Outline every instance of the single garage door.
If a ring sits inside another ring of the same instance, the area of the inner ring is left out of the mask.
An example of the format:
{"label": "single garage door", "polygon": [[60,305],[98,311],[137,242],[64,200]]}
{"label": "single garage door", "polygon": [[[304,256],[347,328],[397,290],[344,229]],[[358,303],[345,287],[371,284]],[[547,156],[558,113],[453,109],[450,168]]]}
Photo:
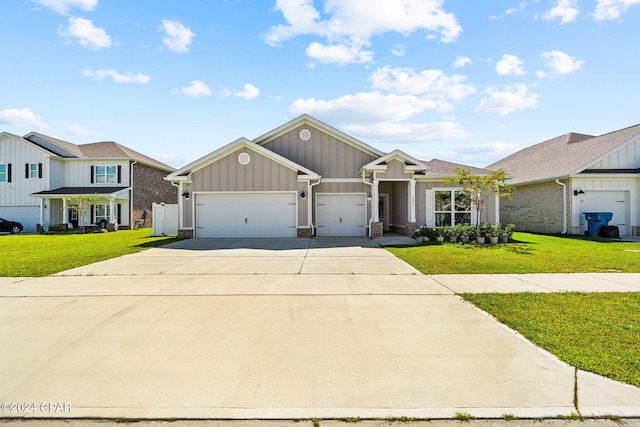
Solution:
{"label": "single garage door", "polygon": [[317,194],[316,207],[317,236],[365,236],[365,194],[321,194]]}
{"label": "single garage door", "polygon": [[32,233],[36,232],[36,226],[40,221],[40,213],[39,206],[12,206],[10,207],[0,207],[0,217],[1,217],[7,220],[16,221],[20,222],[24,228],[23,232]]}
{"label": "single garage door", "polygon": [[587,222],[584,215],[585,212],[613,212],[613,217],[609,224],[610,225],[618,226],[620,235],[629,235],[631,230],[628,230],[629,221],[628,202],[628,196],[629,192],[625,191],[588,191],[580,195],[580,226],[583,233],[587,228]]}
{"label": "single garage door", "polygon": [[195,233],[195,238],[265,237],[296,237],[296,215],[297,209],[295,192],[283,193],[275,193],[264,192],[260,193],[212,193],[196,194]]}

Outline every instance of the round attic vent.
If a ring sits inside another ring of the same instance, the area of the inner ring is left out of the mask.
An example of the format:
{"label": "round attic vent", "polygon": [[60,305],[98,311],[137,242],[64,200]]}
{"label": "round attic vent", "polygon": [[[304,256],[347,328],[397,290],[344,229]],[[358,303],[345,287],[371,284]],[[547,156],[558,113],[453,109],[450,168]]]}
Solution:
{"label": "round attic vent", "polygon": [[299,133],[300,140],[307,141],[311,138],[311,132],[307,129],[302,129]]}
{"label": "round attic vent", "polygon": [[249,164],[251,159],[249,154],[245,152],[238,154],[238,160],[239,164],[244,165],[242,166]]}

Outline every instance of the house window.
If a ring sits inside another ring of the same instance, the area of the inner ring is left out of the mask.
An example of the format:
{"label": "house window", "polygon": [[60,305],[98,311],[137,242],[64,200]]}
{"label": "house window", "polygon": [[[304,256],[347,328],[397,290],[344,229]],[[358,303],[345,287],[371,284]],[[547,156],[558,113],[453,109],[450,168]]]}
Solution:
{"label": "house window", "polygon": [[99,224],[102,220],[109,222],[110,216],[110,206],[108,205],[95,205],[95,224]]}
{"label": "house window", "polygon": [[38,178],[38,164],[33,163],[29,165],[29,177],[32,178]]}
{"label": "house window", "polygon": [[8,171],[7,164],[0,164],[0,182],[8,182]]}
{"label": "house window", "polygon": [[459,224],[471,223],[471,201],[469,197],[465,192],[458,190],[437,190],[435,193],[435,222],[436,226],[443,226]]}
{"label": "house window", "polygon": [[117,166],[95,166],[95,183],[101,184],[108,183],[116,183],[118,182]]}

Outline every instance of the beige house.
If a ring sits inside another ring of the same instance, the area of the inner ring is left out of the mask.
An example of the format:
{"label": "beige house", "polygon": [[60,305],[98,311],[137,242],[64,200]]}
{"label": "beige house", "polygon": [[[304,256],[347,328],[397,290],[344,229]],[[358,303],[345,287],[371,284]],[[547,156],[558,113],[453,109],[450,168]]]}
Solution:
{"label": "beige house", "polygon": [[620,235],[640,235],[640,124],[599,136],[570,133],[526,148],[487,167],[492,170],[503,168],[513,177],[507,182],[517,188],[512,201],[500,199],[500,214],[504,223],[515,223],[519,230],[546,233],[559,233],[582,234],[588,229],[584,212],[613,212],[613,218],[609,224],[618,227]]}
{"label": "beige house", "polygon": [[[166,179],[179,187],[179,232],[180,236],[197,238],[234,237],[378,236],[389,231],[412,234],[416,227],[425,224],[431,226],[471,222],[475,217],[472,206],[465,194],[454,187],[442,185],[442,181],[458,166],[480,174],[488,171],[436,160],[422,161],[398,150],[385,153],[308,115],[303,115],[253,140],[241,138],[170,174]],[[497,222],[497,200],[492,200],[482,219]]]}

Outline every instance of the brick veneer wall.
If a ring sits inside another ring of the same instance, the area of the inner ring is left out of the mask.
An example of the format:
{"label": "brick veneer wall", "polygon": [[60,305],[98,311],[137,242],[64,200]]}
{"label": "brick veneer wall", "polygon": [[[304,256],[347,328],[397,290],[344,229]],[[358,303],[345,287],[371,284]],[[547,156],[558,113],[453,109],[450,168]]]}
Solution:
{"label": "brick veneer wall", "polygon": [[145,226],[150,227],[152,223],[151,218],[152,206],[153,202],[158,203],[177,204],[177,188],[172,186],[170,182],[163,180],[170,173],[168,172],[137,163],[133,165],[133,217],[131,223],[133,227],[138,219],[140,219],[145,209],[149,211]]}
{"label": "brick veneer wall", "polygon": [[[567,222],[567,218],[563,218],[562,199],[563,188],[554,182],[517,187],[512,200],[500,199],[500,219],[503,224],[514,223],[517,231],[527,231],[543,233],[561,233],[563,228],[563,221]],[[570,202],[571,198],[567,196],[567,211],[570,212],[571,207]]]}

